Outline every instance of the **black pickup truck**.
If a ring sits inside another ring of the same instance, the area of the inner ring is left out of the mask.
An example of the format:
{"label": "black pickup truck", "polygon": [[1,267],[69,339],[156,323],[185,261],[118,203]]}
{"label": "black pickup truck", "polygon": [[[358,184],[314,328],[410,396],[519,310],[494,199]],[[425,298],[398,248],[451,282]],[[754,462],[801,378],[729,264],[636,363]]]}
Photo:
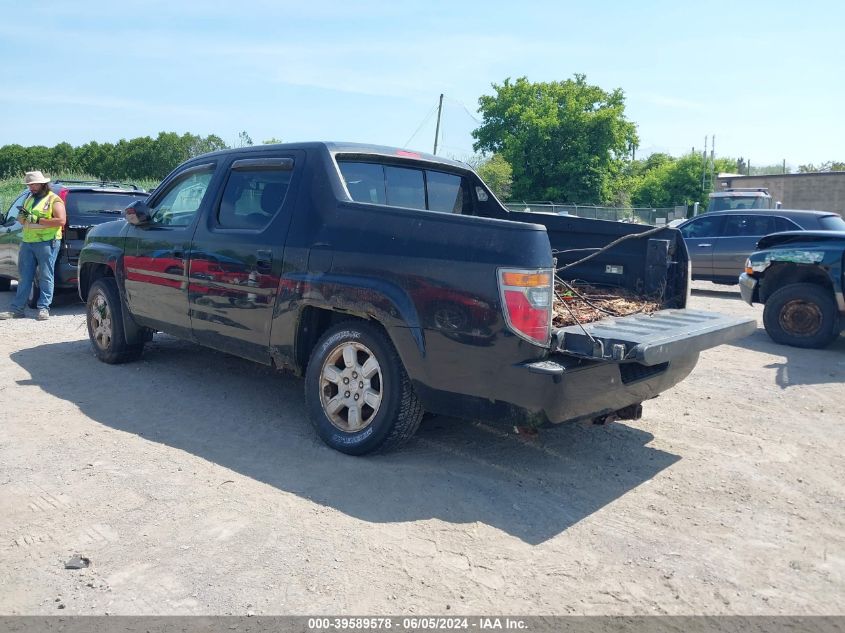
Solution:
{"label": "black pickup truck", "polygon": [[[425,412],[475,419],[503,418],[532,426],[578,419],[635,419],[641,414],[641,404],[688,376],[700,351],[752,332],[756,321],[684,309],[689,291],[689,258],[677,230],[506,210],[474,172],[462,163],[398,149],[353,144],[305,143],[243,148],[202,155],[183,164],[164,180],[149,199],[126,208],[126,220],[99,225],[89,233],[79,261],[79,292],[87,304],[88,331],[96,354],[105,363],[135,360],[156,330],[304,376],[306,404],[317,433],[329,446],[352,455],[395,448],[411,437]],[[635,291],[658,298],[664,309],[650,316],[636,315],[553,329],[554,270],[584,260],[566,270],[566,277]]]}
{"label": "black pickup truck", "polygon": [[751,305],[755,302],[764,304],[763,320],[766,331],[775,342],[792,346],[807,348],[820,348],[833,343],[845,326],[845,231],[793,231],[773,234],[759,240],[756,251],[749,256],[739,281],[742,298]]}

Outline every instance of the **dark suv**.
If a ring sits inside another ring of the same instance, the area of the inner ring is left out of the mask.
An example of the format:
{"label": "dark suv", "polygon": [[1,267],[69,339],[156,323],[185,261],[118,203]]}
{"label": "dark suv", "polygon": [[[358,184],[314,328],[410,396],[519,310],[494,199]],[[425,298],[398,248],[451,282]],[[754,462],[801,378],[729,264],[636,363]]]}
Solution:
{"label": "dark suv", "polygon": [[712,211],[689,220],[677,227],[683,235],[690,257],[692,268],[692,279],[710,281],[723,284],[737,284],[739,275],[743,272],[746,258],[756,249],[757,242],[765,235],[795,230],[845,231],[845,221],[835,212],[776,209],[734,209],[729,211]]}
{"label": "dark suv", "polygon": [[[101,181],[58,180],[51,183],[51,190],[62,198],[66,206],[67,222],[63,232],[62,245],[55,266],[55,292],[76,291],[78,257],[88,231],[92,226],[120,218],[125,207],[137,200],[146,199],[149,194],[136,185]],[[11,281],[18,278],[18,255],[22,238],[22,226],[17,220],[18,206],[22,206],[29,193],[28,189],[18,197],[5,212],[0,212],[0,291],[9,290]],[[36,279],[29,301],[30,307],[35,307],[38,291]]]}

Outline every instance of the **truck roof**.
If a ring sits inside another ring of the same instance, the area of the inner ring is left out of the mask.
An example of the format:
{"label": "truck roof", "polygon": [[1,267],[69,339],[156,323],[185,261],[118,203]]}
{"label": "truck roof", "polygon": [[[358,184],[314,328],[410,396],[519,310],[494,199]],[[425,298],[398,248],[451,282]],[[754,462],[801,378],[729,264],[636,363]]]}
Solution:
{"label": "truck roof", "polygon": [[268,149],[303,150],[325,149],[332,154],[343,154],[366,155],[416,160],[442,164],[463,169],[471,169],[466,163],[419,151],[387,146],[360,143],[328,141],[312,141],[304,142],[260,145],[220,150],[203,155],[207,157],[226,155],[231,153],[254,152],[262,152]]}

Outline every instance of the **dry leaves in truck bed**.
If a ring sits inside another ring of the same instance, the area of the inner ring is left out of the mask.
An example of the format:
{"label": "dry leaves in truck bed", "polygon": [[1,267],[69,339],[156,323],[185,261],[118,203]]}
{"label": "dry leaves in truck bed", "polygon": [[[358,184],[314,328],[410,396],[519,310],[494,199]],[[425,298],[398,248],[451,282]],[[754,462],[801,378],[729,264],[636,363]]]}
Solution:
{"label": "dry leaves in truck bed", "polygon": [[632,314],[651,314],[661,309],[658,302],[638,296],[621,288],[604,287],[602,288],[573,282],[567,283],[556,280],[553,310],[553,326],[560,327],[587,323],[615,316],[626,316]]}

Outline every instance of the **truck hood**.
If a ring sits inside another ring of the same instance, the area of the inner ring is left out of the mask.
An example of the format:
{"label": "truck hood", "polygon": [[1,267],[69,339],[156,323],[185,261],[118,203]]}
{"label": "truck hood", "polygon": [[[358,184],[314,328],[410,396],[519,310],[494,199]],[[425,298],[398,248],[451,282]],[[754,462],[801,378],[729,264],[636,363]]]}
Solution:
{"label": "truck hood", "polygon": [[845,231],[790,231],[779,233],[771,234],[760,239],[757,244],[757,250],[762,250],[781,245],[788,245],[792,246],[798,244],[837,241],[845,242]]}
{"label": "truck hood", "polygon": [[128,224],[125,219],[119,219],[98,224],[91,229],[87,234],[88,238],[97,237],[95,238],[108,237],[119,237]]}

